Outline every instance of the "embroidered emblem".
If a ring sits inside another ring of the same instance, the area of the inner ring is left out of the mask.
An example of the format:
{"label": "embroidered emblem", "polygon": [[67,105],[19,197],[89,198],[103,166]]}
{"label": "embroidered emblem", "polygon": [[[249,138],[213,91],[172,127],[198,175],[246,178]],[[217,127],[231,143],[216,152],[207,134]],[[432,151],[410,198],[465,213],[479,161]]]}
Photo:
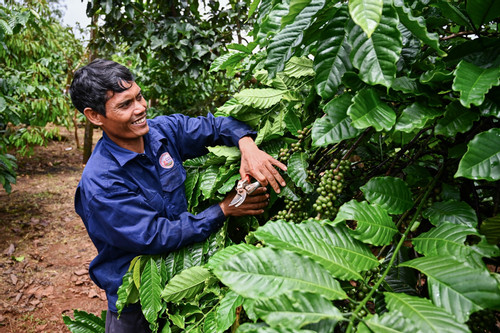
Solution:
{"label": "embroidered emblem", "polygon": [[163,168],[168,169],[172,168],[174,165],[174,161],[171,156],[168,152],[166,152],[162,154],[159,159],[159,163]]}

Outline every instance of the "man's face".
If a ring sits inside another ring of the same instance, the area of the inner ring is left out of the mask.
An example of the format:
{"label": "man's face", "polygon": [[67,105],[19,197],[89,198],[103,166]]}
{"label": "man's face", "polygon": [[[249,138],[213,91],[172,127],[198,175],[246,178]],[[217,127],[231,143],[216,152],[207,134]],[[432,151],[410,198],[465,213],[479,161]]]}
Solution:
{"label": "man's face", "polygon": [[149,132],[149,128],[146,119],[147,104],[141,93],[141,90],[135,82],[132,82],[130,88],[120,93],[115,92],[111,98],[105,103],[106,117],[101,117],[102,124],[101,127],[112,140],[120,146],[131,150],[135,150],[137,144],[142,144],[142,136]]}

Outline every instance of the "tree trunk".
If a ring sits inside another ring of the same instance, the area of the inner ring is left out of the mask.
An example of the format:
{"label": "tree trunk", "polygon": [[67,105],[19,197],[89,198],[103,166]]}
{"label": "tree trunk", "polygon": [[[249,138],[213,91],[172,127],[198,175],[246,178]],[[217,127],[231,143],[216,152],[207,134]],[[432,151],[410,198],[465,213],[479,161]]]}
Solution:
{"label": "tree trunk", "polygon": [[[86,119],[84,139],[83,160],[83,164],[87,163],[91,155],[93,146],[93,124],[87,119]],[[93,60],[97,58],[97,53],[95,44],[95,40],[97,31],[97,19],[98,19],[97,15],[92,16],[91,28],[89,46],[89,63],[93,61]]]}

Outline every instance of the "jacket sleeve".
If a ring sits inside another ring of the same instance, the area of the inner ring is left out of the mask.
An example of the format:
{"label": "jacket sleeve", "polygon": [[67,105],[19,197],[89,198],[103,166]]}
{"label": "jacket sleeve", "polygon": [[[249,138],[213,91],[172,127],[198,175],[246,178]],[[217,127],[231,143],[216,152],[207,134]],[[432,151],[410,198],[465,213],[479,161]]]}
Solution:
{"label": "jacket sleeve", "polygon": [[[187,212],[180,214],[179,219],[172,220],[159,216],[157,211],[146,198],[132,191],[116,191],[102,195],[97,195],[86,201],[81,198],[82,193],[77,190],[76,203],[76,210],[80,215],[86,211],[88,216],[82,216],[91,238],[126,251],[144,254],[159,254],[169,252],[190,244],[203,241],[211,234],[221,227],[226,218],[217,204],[196,215],[191,214]],[[88,201],[88,209],[82,206]],[[158,197],[151,200],[162,200]]]}
{"label": "jacket sleeve", "polygon": [[215,117],[210,113],[205,117],[200,116],[195,118],[179,114],[171,115],[172,122],[171,124],[174,137],[175,136],[178,149],[183,160],[199,156],[207,152],[206,147],[219,145],[232,146],[238,146],[238,141],[243,137],[249,135],[255,138],[256,134],[249,126],[231,117]]}

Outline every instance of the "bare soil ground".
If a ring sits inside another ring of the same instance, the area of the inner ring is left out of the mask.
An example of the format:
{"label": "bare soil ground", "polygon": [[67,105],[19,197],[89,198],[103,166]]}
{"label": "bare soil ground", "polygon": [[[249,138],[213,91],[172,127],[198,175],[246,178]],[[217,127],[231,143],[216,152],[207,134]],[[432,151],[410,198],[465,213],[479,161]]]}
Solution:
{"label": "bare soil ground", "polygon": [[[13,185],[11,194],[7,194],[0,187],[0,296],[0,332],[18,333],[23,332],[69,332],[62,320],[62,315],[72,315],[74,308],[99,315],[107,307],[105,295],[90,279],[88,273],[88,266],[96,253],[95,249],[87,234],[83,224],[73,207],[74,192],[83,169],[82,160],[82,151],[77,148],[74,134],[64,129],[60,129],[61,141],[51,141],[47,147],[37,147],[31,157],[17,157],[19,166],[17,184]],[[100,131],[94,130],[94,143],[101,136]],[[83,129],[79,129],[79,142],[83,142]]]}

